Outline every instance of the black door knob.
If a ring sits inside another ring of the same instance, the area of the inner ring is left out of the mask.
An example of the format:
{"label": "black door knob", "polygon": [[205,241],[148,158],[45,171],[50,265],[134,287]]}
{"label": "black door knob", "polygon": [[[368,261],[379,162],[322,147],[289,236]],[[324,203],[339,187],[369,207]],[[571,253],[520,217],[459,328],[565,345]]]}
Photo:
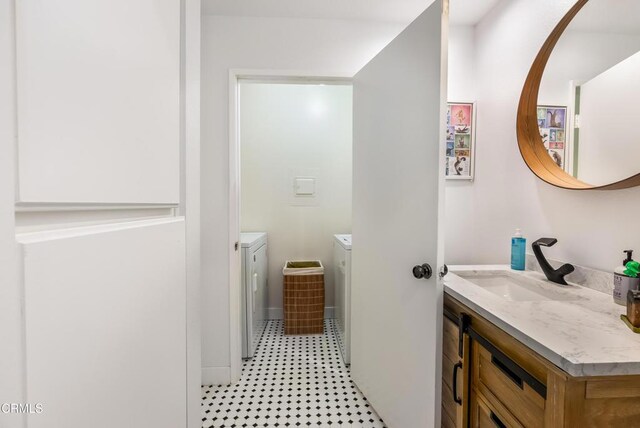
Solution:
{"label": "black door knob", "polygon": [[432,275],[432,269],[430,265],[426,263],[423,264],[414,266],[413,271],[412,271],[415,278],[420,279],[429,279]]}
{"label": "black door knob", "polygon": [[441,269],[439,274],[441,278],[447,275],[448,273],[448,266],[445,264],[444,264]]}

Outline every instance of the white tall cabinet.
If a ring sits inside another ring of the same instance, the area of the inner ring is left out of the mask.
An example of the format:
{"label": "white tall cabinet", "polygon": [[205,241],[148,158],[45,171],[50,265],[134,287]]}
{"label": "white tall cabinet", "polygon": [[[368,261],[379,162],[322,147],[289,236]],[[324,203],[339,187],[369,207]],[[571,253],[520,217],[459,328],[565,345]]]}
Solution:
{"label": "white tall cabinet", "polygon": [[[2,122],[16,126],[10,141],[2,133],[2,154],[11,154],[14,225],[0,218],[0,231],[15,230],[15,243],[1,247],[0,255],[14,254],[16,288],[12,288],[20,317],[12,321],[19,331],[12,343],[19,346],[20,375],[12,395],[2,395],[2,401],[41,405],[42,412],[0,415],[0,427],[187,427],[188,404],[188,371],[190,320],[186,229],[190,213],[186,201],[188,174],[184,165],[194,153],[185,146],[185,46],[184,9],[197,3],[189,0],[18,0],[0,8],[1,24],[11,24],[0,36],[11,38],[12,52],[2,54],[13,69],[0,69],[1,84],[11,85],[11,104],[0,110]],[[198,426],[194,417],[188,426]],[[2,213],[8,208],[3,200]]]}
{"label": "white tall cabinet", "polygon": [[179,114],[180,56],[180,2],[176,0],[21,0],[16,2],[18,160],[19,165],[18,198],[22,203],[179,203]]}

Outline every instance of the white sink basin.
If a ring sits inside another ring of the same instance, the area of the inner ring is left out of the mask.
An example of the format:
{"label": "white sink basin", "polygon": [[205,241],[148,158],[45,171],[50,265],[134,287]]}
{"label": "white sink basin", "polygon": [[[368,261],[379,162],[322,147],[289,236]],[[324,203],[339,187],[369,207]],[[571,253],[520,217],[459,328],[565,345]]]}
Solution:
{"label": "white sink basin", "polygon": [[455,272],[455,274],[496,295],[497,295],[508,301],[556,301],[579,300],[571,291],[575,286],[566,286],[558,285],[529,276],[527,273],[518,273],[504,270],[506,271],[461,271]]}

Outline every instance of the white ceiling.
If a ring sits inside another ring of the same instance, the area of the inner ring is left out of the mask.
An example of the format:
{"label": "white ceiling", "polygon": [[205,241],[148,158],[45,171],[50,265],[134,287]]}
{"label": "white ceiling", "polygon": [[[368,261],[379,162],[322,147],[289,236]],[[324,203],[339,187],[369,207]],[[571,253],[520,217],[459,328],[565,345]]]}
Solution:
{"label": "white ceiling", "polygon": [[[202,0],[203,14],[208,15],[270,17],[362,20],[403,23],[407,24],[412,21],[434,1],[431,0],[282,0]],[[450,0],[450,15],[451,23],[455,25],[474,25],[482,19],[500,0]]]}

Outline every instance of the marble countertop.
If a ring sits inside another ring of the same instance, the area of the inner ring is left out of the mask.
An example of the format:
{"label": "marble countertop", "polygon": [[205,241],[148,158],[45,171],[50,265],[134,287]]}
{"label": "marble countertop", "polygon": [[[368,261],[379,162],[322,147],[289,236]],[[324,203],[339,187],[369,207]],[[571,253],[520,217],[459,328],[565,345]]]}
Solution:
{"label": "marble countertop", "polygon": [[[563,286],[548,282],[542,273],[531,271],[512,271],[507,265],[482,265],[478,266],[449,266],[450,274],[445,277],[444,288],[447,293],[526,345],[551,362],[573,376],[599,376],[640,374],[640,334],[633,333],[619,318],[621,313],[626,313],[626,307],[615,304],[611,295],[577,285]],[[517,275],[545,281],[540,286],[565,296],[567,300],[521,301],[509,301],[459,276],[471,273],[480,275],[496,270],[505,270]]]}

